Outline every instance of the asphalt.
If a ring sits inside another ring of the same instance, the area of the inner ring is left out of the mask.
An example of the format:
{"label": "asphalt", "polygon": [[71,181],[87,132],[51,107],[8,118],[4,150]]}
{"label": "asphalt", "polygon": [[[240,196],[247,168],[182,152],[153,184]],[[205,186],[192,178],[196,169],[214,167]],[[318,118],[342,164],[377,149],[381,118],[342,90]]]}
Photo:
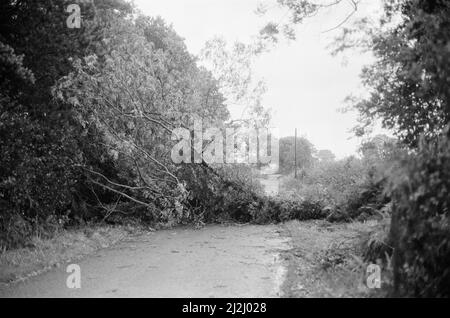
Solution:
{"label": "asphalt", "polygon": [[70,274],[66,272],[68,263],[46,273],[9,286],[0,288],[0,297],[278,297],[283,296],[281,287],[286,277],[286,267],[279,255],[289,248],[289,239],[283,236],[281,229],[276,225],[217,225],[205,227],[201,229],[183,228],[153,232],[134,237],[109,248],[101,250],[79,261],[81,288],[68,288],[66,282]]}

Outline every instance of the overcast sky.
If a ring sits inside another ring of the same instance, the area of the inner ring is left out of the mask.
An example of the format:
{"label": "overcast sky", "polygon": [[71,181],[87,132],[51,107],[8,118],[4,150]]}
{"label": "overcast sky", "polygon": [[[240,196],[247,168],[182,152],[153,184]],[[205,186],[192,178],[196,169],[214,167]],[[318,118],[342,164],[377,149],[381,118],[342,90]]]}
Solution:
{"label": "overcast sky", "polygon": [[[297,28],[297,41],[289,43],[282,43],[269,53],[262,56],[255,62],[255,74],[264,79],[268,87],[263,103],[273,109],[273,126],[278,127],[281,136],[293,135],[296,127],[300,135],[306,136],[318,149],[330,149],[340,158],[355,153],[359,140],[353,137],[349,131],[356,123],[356,115],[349,113],[343,114],[337,111],[344,106],[343,101],[346,96],[353,93],[360,94],[362,90],[358,76],[363,65],[370,61],[370,57],[354,53],[347,55],[346,64],[342,57],[332,57],[327,48],[336,32],[322,33],[335,26],[345,19],[351,9],[345,1],[340,7],[331,9],[307,21]],[[159,15],[172,24],[177,33],[183,37],[190,52],[197,55],[206,41],[218,35],[231,42],[236,40],[249,41],[250,37],[256,34],[267,19],[278,19],[280,12],[274,11],[266,17],[258,17],[255,13],[259,0],[135,0],[136,5],[146,14],[152,16]],[[365,0],[352,19],[368,15],[373,16],[378,12],[379,4],[378,0]]]}

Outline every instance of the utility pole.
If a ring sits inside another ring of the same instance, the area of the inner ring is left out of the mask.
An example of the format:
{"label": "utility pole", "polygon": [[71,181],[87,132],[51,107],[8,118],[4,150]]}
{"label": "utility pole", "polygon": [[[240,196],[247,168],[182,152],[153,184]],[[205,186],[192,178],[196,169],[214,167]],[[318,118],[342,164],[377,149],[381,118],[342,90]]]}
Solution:
{"label": "utility pole", "polygon": [[294,174],[296,180],[297,178],[297,128],[295,128],[295,132],[294,147]]}

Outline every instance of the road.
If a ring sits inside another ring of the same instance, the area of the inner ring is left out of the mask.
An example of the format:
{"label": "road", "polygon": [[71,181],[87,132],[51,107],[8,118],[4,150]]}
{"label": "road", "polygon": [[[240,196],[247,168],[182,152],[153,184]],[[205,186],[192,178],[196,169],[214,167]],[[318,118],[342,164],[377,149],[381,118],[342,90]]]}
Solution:
{"label": "road", "polygon": [[286,275],[286,265],[281,261],[280,254],[289,248],[289,240],[281,234],[281,228],[275,225],[235,225],[225,226],[208,226],[198,230],[191,228],[182,228],[152,232],[129,239],[109,248],[101,250],[77,263],[81,270],[81,289],[70,289],[65,285],[69,274],[65,271],[67,264],[39,276],[0,289],[0,297],[277,297],[282,296],[281,287]]}

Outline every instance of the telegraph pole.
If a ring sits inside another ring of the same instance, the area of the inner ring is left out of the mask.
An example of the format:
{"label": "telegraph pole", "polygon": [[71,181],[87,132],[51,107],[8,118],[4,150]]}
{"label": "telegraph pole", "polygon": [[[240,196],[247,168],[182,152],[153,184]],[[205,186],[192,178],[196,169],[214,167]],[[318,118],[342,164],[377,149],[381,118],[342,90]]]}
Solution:
{"label": "telegraph pole", "polygon": [[296,180],[297,178],[297,128],[295,128],[295,132],[294,147],[294,174]]}

